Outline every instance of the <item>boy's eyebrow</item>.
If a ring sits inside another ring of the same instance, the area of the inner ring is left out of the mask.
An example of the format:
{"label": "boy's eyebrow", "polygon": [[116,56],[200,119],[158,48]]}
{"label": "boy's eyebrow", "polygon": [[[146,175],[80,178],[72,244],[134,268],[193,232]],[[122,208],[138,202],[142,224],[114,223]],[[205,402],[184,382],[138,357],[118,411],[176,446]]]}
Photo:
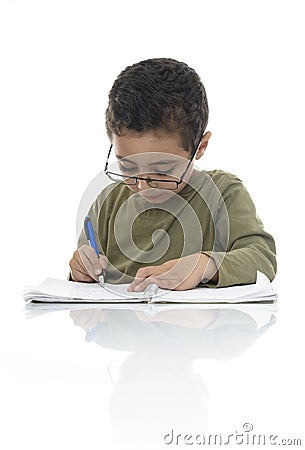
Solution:
{"label": "boy's eyebrow", "polygon": [[[158,161],[150,163],[148,164],[150,165],[164,165],[168,164],[177,163],[177,160],[160,160],[162,161]],[[123,160],[125,161],[133,164],[136,165],[136,163],[134,161],[130,160],[129,159],[117,154],[116,156],[119,160]]]}

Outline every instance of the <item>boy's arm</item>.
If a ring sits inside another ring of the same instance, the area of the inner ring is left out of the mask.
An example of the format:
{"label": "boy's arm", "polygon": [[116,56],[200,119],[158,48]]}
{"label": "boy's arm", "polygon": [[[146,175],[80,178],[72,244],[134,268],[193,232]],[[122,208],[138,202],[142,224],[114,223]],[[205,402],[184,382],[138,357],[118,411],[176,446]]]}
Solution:
{"label": "boy's arm", "polygon": [[263,273],[272,281],[276,273],[276,252],[275,243],[273,237],[263,229],[263,224],[257,216],[255,206],[248,192],[240,180],[233,178],[222,194],[227,209],[230,227],[229,232],[229,240],[227,250],[218,252],[206,251],[201,252],[211,257],[214,261],[218,269],[218,281],[216,284],[208,283],[204,284],[211,287],[222,287],[240,284],[246,284],[255,283],[256,280],[257,270]]}

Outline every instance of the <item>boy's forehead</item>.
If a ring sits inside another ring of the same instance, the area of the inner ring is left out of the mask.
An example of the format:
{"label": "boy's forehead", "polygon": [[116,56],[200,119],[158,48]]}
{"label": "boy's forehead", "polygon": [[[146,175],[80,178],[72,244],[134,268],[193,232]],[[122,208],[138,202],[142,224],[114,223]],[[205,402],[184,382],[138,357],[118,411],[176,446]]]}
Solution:
{"label": "boy's forehead", "polygon": [[154,132],[147,132],[145,133],[130,133],[120,136],[113,136],[112,142],[114,151],[117,156],[122,157],[139,154],[160,152],[180,156],[185,156],[187,153],[182,146],[180,137],[178,133]]}

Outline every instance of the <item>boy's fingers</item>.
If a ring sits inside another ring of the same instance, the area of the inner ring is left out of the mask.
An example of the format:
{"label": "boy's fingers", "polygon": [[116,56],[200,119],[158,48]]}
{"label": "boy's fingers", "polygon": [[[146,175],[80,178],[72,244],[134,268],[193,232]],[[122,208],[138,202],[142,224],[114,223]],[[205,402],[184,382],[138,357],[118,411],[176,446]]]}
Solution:
{"label": "boy's fingers", "polygon": [[79,271],[85,274],[87,274],[86,267],[85,267],[79,254],[78,252],[76,259],[75,257],[74,265],[74,269]]}
{"label": "boy's fingers", "polygon": [[160,288],[167,289],[175,289],[182,281],[178,282],[174,277],[174,272],[171,273],[171,268],[167,269],[161,266],[155,266],[143,268],[138,270],[136,277],[130,285],[128,291],[140,292],[144,290],[148,284],[153,283],[157,284]]}
{"label": "boy's fingers", "polygon": [[154,271],[156,271],[156,267],[147,267],[145,268],[140,268],[137,272],[135,276],[135,278],[128,288],[128,291],[134,291],[134,288],[140,284],[146,279],[150,276],[152,276],[154,275]]}
{"label": "boy's fingers", "polygon": [[140,268],[137,272],[135,277],[138,278],[147,278],[147,277],[152,275],[152,273],[156,272],[158,266],[147,266],[149,267]]}
{"label": "boy's fingers", "polygon": [[102,272],[108,265],[108,259],[104,256],[100,255],[96,255],[94,249],[88,245],[84,245],[77,249],[74,253],[72,258],[69,263],[71,270],[71,276],[73,281],[87,282],[98,281],[98,277]]}
{"label": "boy's fingers", "polygon": [[71,270],[71,274],[72,280],[76,281],[87,282],[94,281],[90,275],[88,273],[84,265],[83,264],[79,254],[78,255],[78,251],[76,251],[73,256],[73,257],[69,263]]}
{"label": "boy's fingers", "polygon": [[92,266],[92,263],[90,259],[83,250],[82,248],[78,249],[78,256],[77,260],[80,266],[83,268],[84,272],[90,274],[92,277],[92,274],[90,270],[90,266]]}
{"label": "boy's fingers", "polygon": [[146,278],[136,278],[130,285],[128,288],[128,291],[134,291],[135,287],[136,287],[142,283],[145,279]]}
{"label": "boy's fingers", "polygon": [[150,277],[149,277],[135,285],[131,290],[137,292],[143,292],[149,284],[156,284],[159,288],[166,289],[175,289],[175,288],[178,284],[177,280],[168,279],[164,278],[161,278],[157,276],[153,277],[154,276]]}
{"label": "boy's fingers", "polygon": [[78,249],[84,265],[87,271],[92,275],[99,275],[102,273],[103,269],[106,269],[108,265],[108,260],[106,256],[102,255],[101,254],[97,255],[94,249],[88,245],[83,245]]}
{"label": "boy's fingers", "polygon": [[73,254],[73,256],[69,262],[69,267],[70,265],[71,270],[73,270],[78,267],[81,267],[81,263],[78,251],[77,249]]}
{"label": "boy's fingers", "polygon": [[156,284],[162,289],[174,290],[177,286],[179,284],[177,280],[170,279],[166,279],[158,278],[156,280]]}
{"label": "boy's fingers", "polygon": [[103,255],[99,255],[99,262],[102,269],[106,269],[108,266],[108,259],[107,257]]}
{"label": "boy's fingers", "polygon": [[95,281],[90,275],[81,271],[74,269],[73,272],[71,272],[72,279],[75,281],[84,282],[91,282]]}
{"label": "boy's fingers", "polygon": [[69,263],[71,270],[71,274],[72,280],[76,281],[85,282],[89,282],[98,281],[98,277],[102,272],[108,265],[108,259],[103,255],[97,255],[94,249],[88,245],[84,245],[77,249],[74,253],[72,258]]}
{"label": "boy's fingers", "polygon": [[94,249],[88,245],[82,245],[78,250],[81,261],[89,275],[96,281],[98,281],[98,279],[97,275],[101,275],[102,269],[100,265],[98,256],[96,254]]}
{"label": "boy's fingers", "polygon": [[[130,290],[128,287],[128,290],[136,292],[140,292],[144,291],[148,284],[150,284],[154,282],[151,278],[147,278],[143,280],[137,280],[137,284],[131,285],[130,286]],[[155,284],[157,284],[156,282]]]}
{"label": "boy's fingers", "polygon": [[95,275],[100,275],[102,273],[102,269],[100,265],[99,261],[96,262],[92,264],[93,270]]}
{"label": "boy's fingers", "polygon": [[98,261],[98,257],[96,253],[95,252],[94,248],[90,247],[90,245],[82,245],[78,250],[80,255],[82,256],[92,263],[96,263]]}

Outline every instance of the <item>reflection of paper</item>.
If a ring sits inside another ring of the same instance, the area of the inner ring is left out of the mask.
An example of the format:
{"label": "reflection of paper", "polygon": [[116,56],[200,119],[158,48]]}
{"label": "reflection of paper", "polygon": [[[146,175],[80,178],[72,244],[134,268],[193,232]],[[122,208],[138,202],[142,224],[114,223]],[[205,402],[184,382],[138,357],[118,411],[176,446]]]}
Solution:
{"label": "reflection of paper", "polygon": [[68,304],[60,303],[27,303],[25,307],[27,314],[27,318],[33,318],[41,315],[45,313],[65,310],[70,311],[78,310],[77,311],[98,309],[107,310],[125,310],[142,311],[149,317],[153,317],[164,311],[181,310],[181,311],[196,310],[216,310],[218,311],[227,309],[240,311],[249,315],[255,320],[258,330],[267,323],[268,323],[272,315],[276,315],[278,308],[276,303],[266,304],[257,303],[237,304],[218,304],[216,305],[211,303],[201,304],[170,303],[156,304],[150,304],[116,303],[118,304],[102,303],[95,304],[73,303]]}
{"label": "reflection of paper", "polygon": [[[65,302],[79,303],[94,302],[113,302],[115,303],[144,302],[148,301],[143,297],[143,293],[127,292],[128,284],[119,285],[105,284],[105,289],[95,283],[82,283],[48,278],[37,287],[31,287],[26,289],[23,296],[25,301],[34,301],[58,303]],[[171,291],[159,289],[157,295],[151,300],[155,303],[157,302],[176,303],[231,303],[250,302],[273,301],[277,298],[276,292],[266,276],[258,271],[257,276],[257,281],[255,284],[212,289],[201,287],[185,291]]]}

